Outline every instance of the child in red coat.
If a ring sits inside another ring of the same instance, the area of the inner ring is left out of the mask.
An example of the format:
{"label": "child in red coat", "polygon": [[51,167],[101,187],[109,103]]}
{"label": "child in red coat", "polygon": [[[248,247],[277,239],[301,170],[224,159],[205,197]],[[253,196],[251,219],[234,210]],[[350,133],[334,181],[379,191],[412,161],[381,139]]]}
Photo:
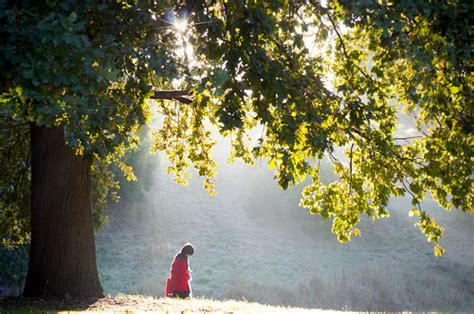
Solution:
{"label": "child in red coat", "polygon": [[166,280],[166,289],[165,289],[167,297],[172,297],[187,298],[192,296],[191,286],[189,282],[192,280],[190,274],[188,259],[190,257],[194,254],[195,250],[192,244],[188,243],[182,247],[180,252],[176,255],[171,265],[170,272],[170,276]]}

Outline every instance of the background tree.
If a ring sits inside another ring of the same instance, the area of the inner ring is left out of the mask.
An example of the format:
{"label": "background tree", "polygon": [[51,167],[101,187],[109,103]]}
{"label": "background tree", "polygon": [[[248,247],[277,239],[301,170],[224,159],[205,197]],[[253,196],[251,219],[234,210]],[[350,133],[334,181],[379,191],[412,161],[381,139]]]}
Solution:
{"label": "background tree", "polygon": [[[446,209],[453,207],[472,212],[472,110],[471,7],[463,1],[378,3],[331,1],[327,6],[315,1],[235,1],[129,2],[49,1],[44,3],[0,1],[0,18],[3,26],[0,38],[1,95],[2,113],[9,119],[29,123],[31,136],[31,256],[25,294],[31,296],[98,295],[102,293],[96,270],[90,186],[90,167],[94,159],[107,164],[114,162],[132,178],[131,169],[119,160],[127,147],[136,143],[136,132],[150,117],[149,98],[175,99],[181,102],[159,101],[157,107],[163,118],[162,126],[154,133],[154,149],[166,151],[173,165],[168,170],[175,174],[177,183],[186,183],[188,166],[194,166],[212,194],[217,165],[211,158],[212,138],[211,125],[217,126],[220,134],[232,138],[232,156],[250,163],[263,157],[274,171],[279,185],[285,189],[310,177],[312,181],[303,191],[301,205],[333,222],[332,230],[343,243],[361,232],[356,227],[361,215],[377,218],[389,216],[389,197],[408,194],[413,198],[411,213],[420,217],[419,226],[431,242],[438,243],[443,230],[429,214],[419,204],[428,192]],[[395,137],[399,107],[416,119],[418,132],[414,139]],[[339,179],[329,184],[320,183],[318,163],[326,154],[331,160]],[[153,93],[157,89],[170,89],[178,84],[194,93],[194,103],[183,97],[187,94]],[[12,219],[20,221],[20,206],[10,209]],[[341,148],[346,150],[346,160],[340,160],[335,152]],[[19,184],[12,193],[27,193]],[[444,250],[436,244],[434,254],[441,255]],[[261,135],[256,141],[249,135],[256,131]]]}

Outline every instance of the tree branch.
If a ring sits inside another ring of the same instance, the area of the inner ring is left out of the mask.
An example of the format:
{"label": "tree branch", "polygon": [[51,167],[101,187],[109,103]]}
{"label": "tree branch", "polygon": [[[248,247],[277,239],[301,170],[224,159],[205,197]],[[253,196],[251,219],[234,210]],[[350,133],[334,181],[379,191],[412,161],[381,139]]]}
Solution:
{"label": "tree branch", "polygon": [[421,207],[420,203],[416,197],[405,183],[406,181],[403,177],[402,179],[400,182],[401,182],[405,191],[407,191],[416,202],[415,206],[417,206],[421,213]]}
{"label": "tree branch", "polygon": [[420,136],[416,136],[400,137],[394,137],[393,140],[406,140],[415,139],[422,138],[421,134]]}
{"label": "tree branch", "polygon": [[352,190],[352,183],[353,165],[353,153],[354,143],[352,143],[350,149],[350,167],[349,172],[350,170],[349,187],[349,194],[351,194]]}
{"label": "tree branch", "polygon": [[151,96],[151,99],[163,99],[174,100],[187,104],[192,103],[192,92],[188,90],[183,91],[175,90],[170,90],[168,91],[155,91],[153,96]]}

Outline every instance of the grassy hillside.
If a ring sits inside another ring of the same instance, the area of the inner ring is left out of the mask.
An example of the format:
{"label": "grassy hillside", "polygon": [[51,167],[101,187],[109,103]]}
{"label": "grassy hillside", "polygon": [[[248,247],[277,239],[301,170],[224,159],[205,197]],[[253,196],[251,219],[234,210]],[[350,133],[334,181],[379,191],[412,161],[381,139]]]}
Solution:
{"label": "grassy hillside", "polygon": [[443,245],[448,250],[444,257],[434,257],[432,247],[414,225],[416,220],[407,216],[410,205],[407,199],[393,199],[391,206],[393,214],[389,219],[376,222],[362,221],[362,236],[345,245],[339,244],[330,232],[330,225],[319,217],[312,216],[298,206],[299,190],[280,191],[265,166],[248,167],[222,164],[216,184],[218,195],[212,198],[203,190],[199,180],[192,180],[188,187],[177,186],[161,167],[157,173],[156,183],[147,194],[144,202],[112,211],[110,224],[97,236],[97,248],[100,276],[106,292],[114,295],[119,293],[163,296],[164,284],[172,257],[183,243],[190,241],[196,246],[197,252],[190,262],[193,273],[192,287],[195,296],[217,299],[243,299],[263,303],[311,308],[357,310],[468,310],[474,308],[474,253],[473,246],[474,216],[456,212],[445,213],[429,200],[424,205],[447,229]]}

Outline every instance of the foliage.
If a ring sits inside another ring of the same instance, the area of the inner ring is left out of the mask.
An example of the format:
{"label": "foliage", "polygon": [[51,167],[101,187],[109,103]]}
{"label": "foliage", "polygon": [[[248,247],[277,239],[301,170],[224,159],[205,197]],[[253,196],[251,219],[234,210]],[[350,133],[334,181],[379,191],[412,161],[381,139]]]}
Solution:
{"label": "foliage", "polygon": [[[419,204],[430,193],[445,209],[456,208],[468,212],[473,212],[472,173],[472,107],[472,7],[462,1],[403,1],[399,2],[333,1],[326,7],[315,1],[208,1],[146,2],[124,1],[98,3],[91,1],[16,2],[1,0],[0,18],[3,26],[0,37],[1,105],[8,116],[43,125],[61,125],[65,128],[67,143],[87,159],[101,158],[107,163],[116,162],[132,178],[129,167],[118,162],[127,147],[137,143],[136,132],[150,117],[149,99],[154,89],[169,88],[180,82],[182,88],[192,90],[195,101],[191,105],[163,101],[156,104],[164,122],[154,133],[154,149],[166,151],[172,164],[168,171],[174,173],[177,182],[185,184],[189,174],[185,171],[192,165],[204,179],[205,188],[212,194],[217,165],[212,159],[211,150],[215,142],[210,127],[215,124],[223,136],[231,137],[233,156],[250,163],[261,158],[267,160],[280,186],[285,189],[311,176],[312,182],[303,191],[301,205],[333,222],[333,231],[343,243],[361,232],[356,227],[362,214],[378,219],[389,216],[389,197],[408,194],[420,219],[419,227],[429,240],[438,244],[443,230]],[[399,107],[416,119],[418,132],[414,138],[399,138],[396,134]],[[325,155],[331,159],[339,180],[327,184],[320,182],[317,164]],[[176,19],[187,20],[188,26],[172,27]],[[346,159],[336,157],[337,148],[346,149]],[[249,134],[260,129],[262,134],[256,141]],[[442,254],[442,249],[437,245],[434,254]]]}
{"label": "foliage", "polygon": [[14,249],[0,248],[0,265],[3,265],[0,268],[0,282],[12,286],[17,287],[21,287],[24,281],[27,272],[28,262],[29,246],[23,245]]}
{"label": "foliage", "polygon": [[118,184],[120,188],[118,194],[120,201],[128,204],[140,202],[144,202],[144,192],[149,191],[153,185],[155,170],[157,170],[159,160],[157,155],[150,155],[150,150],[152,143],[148,134],[149,128],[145,128],[139,133],[140,143],[135,149],[127,151],[123,159],[124,163],[131,166],[136,180],[130,180],[124,175],[122,170],[116,169],[113,171],[116,177],[118,177]]}
{"label": "foliage", "polygon": [[108,207],[108,201],[119,202],[118,191],[120,188],[119,182],[115,178],[115,174],[112,170],[111,164],[100,159],[96,159],[91,167],[92,197],[91,195],[92,204],[94,227],[96,231],[99,230],[102,225],[108,221],[108,217],[107,213]]}
{"label": "foliage", "polygon": [[[313,182],[304,189],[301,205],[326,219],[333,218],[333,231],[342,243],[361,233],[356,227],[362,214],[374,218],[389,217],[389,196],[409,195],[420,220],[418,225],[429,241],[439,243],[443,230],[431,216],[419,205],[428,192],[447,210],[455,207],[467,212],[473,212],[472,174],[473,118],[471,61],[472,29],[468,26],[472,8],[461,1],[430,3],[420,2],[374,3],[370,2],[334,1],[326,8],[315,2],[232,2],[194,3],[196,13],[190,17],[191,25],[186,33],[195,50],[196,58],[203,64],[192,69],[191,82],[196,94],[196,106],[164,107],[165,122],[156,137],[157,149],[166,149],[175,165],[171,168],[180,183],[184,179],[188,160],[199,166],[209,178],[214,174],[214,164],[203,155],[196,159],[191,153],[197,149],[195,136],[189,134],[198,121],[208,120],[218,126],[222,135],[232,136],[233,154],[250,163],[259,158],[267,158],[269,167],[275,169],[275,176],[282,189],[300,183],[309,174]],[[330,157],[339,180],[324,185],[320,180],[318,167],[309,163],[313,159],[321,159],[325,154]],[[399,106],[405,114],[415,117],[418,131],[414,138],[396,136]],[[310,54],[304,36],[311,36],[318,51]],[[262,136],[253,144],[248,133],[262,127]],[[346,149],[346,160],[339,160],[334,153],[338,146]],[[434,248],[435,255],[443,255],[443,248],[438,243]],[[200,135],[212,145],[209,133],[201,131]],[[343,34],[341,25],[347,29]]]}
{"label": "foliage", "polygon": [[19,245],[23,245],[28,242],[29,238],[30,224],[30,175],[31,171],[29,157],[29,127],[24,121],[10,118],[2,111],[0,113],[1,128],[0,145],[0,212],[0,246],[9,249]]}

